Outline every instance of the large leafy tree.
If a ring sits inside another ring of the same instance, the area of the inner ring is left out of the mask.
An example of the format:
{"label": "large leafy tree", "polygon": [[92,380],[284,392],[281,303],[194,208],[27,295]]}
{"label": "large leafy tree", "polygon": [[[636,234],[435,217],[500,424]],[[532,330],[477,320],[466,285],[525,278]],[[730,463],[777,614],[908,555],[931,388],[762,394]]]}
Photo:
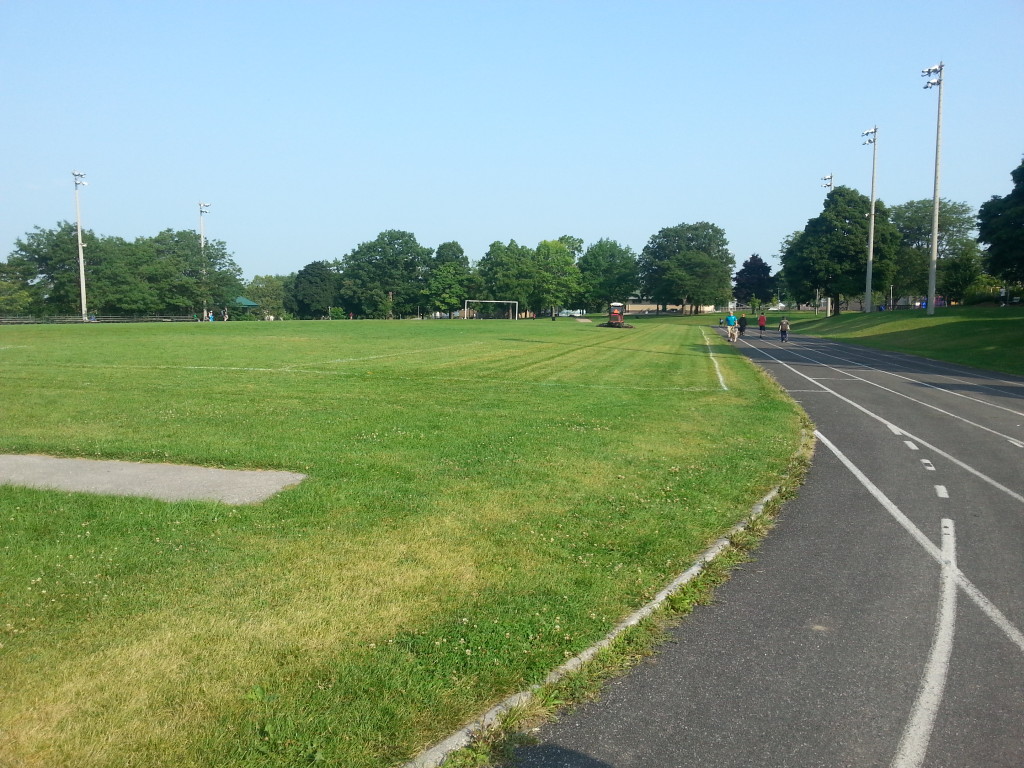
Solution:
{"label": "large leafy tree", "polygon": [[[723,229],[706,221],[693,224],[683,224],[663,229],[651,237],[638,259],[638,273],[642,294],[663,307],[670,303],[690,303],[695,306],[704,300],[696,297],[717,296],[716,300],[727,297],[730,290],[721,288],[730,284],[735,263]],[[692,271],[697,265],[701,283],[695,282]],[[708,260],[696,260],[691,254],[703,254]]]}
{"label": "large leafy tree", "polygon": [[428,265],[428,271],[423,292],[428,306],[434,310],[449,313],[461,308],[469,295],[472,272],[468,259],[459,243],[452,241],[440,244]]}
{"label": "large leafy tree", "polygon": [[588,311],[599,311],[606,310],[609,304],[616,301],[624,302],[635,293],[638,287],[637,256],[629,246],[623,246],[614,240],[602,239],[587,248],[586,252],[580,257],[577,263],[581,276],[581,302]]}
{"label": "large leafy tree", "polygon": [[259,305],[259,312],[263,315],[271,315],[275,317],[282,317],[285,311],[284,307],[286,291],[285,286],[286,278],[278,275],[257,275],[244,286],[243,295]]}
{"label": "large leafy tree", "polygon": [[29,312],[32,302],[32,295],[26,287],[27,283],[19,278],[5,263],[0,263],[0,315],[11,316],[23,315]]}
{"label": "large leafy tree", "polygon": [[775,291],[774,281],[771,275],[771,267],[757,254],[753,254],[743,264],[735,276],[734,296],[742,304],[757,304],[770,301]]}
{"label": "large leafy tree", "polygon": [[284,308],[302,319],[312,319],[328,316],[332,307],[339,305],[339,279],[336,267],[324,261],[314,261],[299,270],[288,292],[285,296]]}
{"label": "large leafy tree", "polygon": [[982,276],[983,272],[980,250],[976,242],[972,241],[965,241],[960,252],[947,255],[937,264],[937,286],[940,293],[950,302],[959,302],[963,300],[969,290],[977,284]]}
{"label": "large leafy tree", "polygon": [[[118,237],[99,237],[90,231],[83,232],[84,255],[88,310],[101,314],[178,314],[195,311],[205,305],[216,306],[226,305],[239,294],[240,271],[222,241],[208,241],[205,248],[200,248],[199,237],[195,232],[166,230],[153,237],[141,237],[130,243]],[[76,227],[63,221],[54,229],[47,230],[40,228],[18,241],[4,268],[7,281],[12,282],[20,305],[35,314],[76,314],[81,310]],[[26,294],[29,306],[24,307]]]}
{"label": "large leafy tree", "polygon": [[1004,197],[994,196],[981,206],[978,215],[978,240],[988,245],[986,256],[987,267],[990,274],[1012,282],[1024,282],[1024,160],[1011,174],[1014,186],[1010,193]]}
{"label": "large leafy tree", "polygon": [[487,252],[477,265],[477,271],[485,296],[473,297],[502,301],[518,301],[521,310],[529,308],[536,278],[535,269],[535,254],[533,249],[510,240],[506,245],[497,240],[491,244]]}
{"label": "large leafy tree", "polygon": [[152,265],[146,277],[159,285],[159,300],[169,310],[174,309],[179,311],[218,307],[228,307],[241,292],[242,286],[241,270],[228,253],[225,243],[219,240],[207,240],[201,245],[198,233],[190,230],[175,231],[167,229],[152,238],[136,241],[137,247],[149,249],[147,255]]}
{"label": "large leafy tree", "polygon": [[[801,234],[792,240],[782,255],[788,286],[795,291],[797,301],[809,301],[817,290],[832,299],[833,312],[839,313],[842,298],[863,295],[867,261],[868,219],[870,212],[870,199],[850,188],[841,185],[828,194],[821,214],[808,222]],[[876,284],[888,284],[894,254],[899,244],[899,233],[889,220],[887,208],[880,201],[876,201],[873,274]]]}
{"label": "large leafy tree", "polygon": [[375,240],[360,244],[342,260],[341,270],[342,276],[340,292],[346,311],[367,317],[384,318],[415,314],[421,306],[433,249],[421,246],[411,232],[388,230],[379,234]]}
{"label": "large leafy tree", "polygon": [[[14,249],[7,259],[6,274],[12,278],[20,291],[27,292],[30,298],[28,310],[34,314],[75,314],[81,312],[79,271],[76,226],[64,220],[53,229],[37,227],[23,238],[16,241]],[[83,234],[84,249],[94,248],[98,238],[90,231],[86,230]],[[90,276],[87,268],[87,285]]]}
{"label": "large leafy tree", "polygon": [[[890,279],[893,292],[897,295],[922,295],[927,292],[930,258],[934,203],[933,199],[923,199],[892,206],[890,210],[890,219],[900,233],[900,244],[893,257]],[[969,204],[941,199],[939,211],[939,235],[937,253],[939,261],[963,252],[965,244],[972,241],[975,224],[974,211]]]}
{"label": "large leafy tree", "polygon": [[428,305],[434,310],[447,313],[453,312],[463,307],[464,303],[468,297],[468,286],[471,275],[469,269],[456,262],[449,261],[431,269],[424,292]]}
{"label": "large leafy tree", "polygon": [[571,246],[561,239],[552,241],[546,240],[540,242],[534,252],[534,278],[530,298],[530,307],[536,311],[549,307],[554,308],[567,306],[571,299],[578,295],[580,286],[580,275]]}

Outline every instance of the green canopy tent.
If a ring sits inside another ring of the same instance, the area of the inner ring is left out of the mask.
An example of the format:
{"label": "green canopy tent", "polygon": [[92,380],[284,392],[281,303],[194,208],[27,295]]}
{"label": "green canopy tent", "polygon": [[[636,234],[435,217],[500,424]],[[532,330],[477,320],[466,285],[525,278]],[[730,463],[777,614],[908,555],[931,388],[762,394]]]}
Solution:
{"label": "green canopy tent", "polygon": [[258,303],[252,301],[244,297],[240,296],[235,298],[231,304],[241,310],[245,310],[246,314],[251,314],[252,310],[259,307]]}

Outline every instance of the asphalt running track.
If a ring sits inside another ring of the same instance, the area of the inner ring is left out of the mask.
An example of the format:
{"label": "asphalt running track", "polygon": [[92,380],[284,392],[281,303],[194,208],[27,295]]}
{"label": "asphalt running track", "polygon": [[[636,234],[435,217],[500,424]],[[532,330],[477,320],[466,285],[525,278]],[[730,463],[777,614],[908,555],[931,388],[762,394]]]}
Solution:
{"label": "asphalt running track", "polygon": [[762,340],[749,330],[742,341],[714,354],[744,353],[766,369],[805,409],[816,425],[818,440],[813,464],[798,497],[784,505],[777,526],[750,562],[716,592],[716,602],[685,619],[659,654],[608,686],[601,700],[581,707],[538,732],[539,744],[518,751],[518,768],[865,767],[1021,768],[1024,758],[1024,379],[792,334],[784,345],[774,333]]}

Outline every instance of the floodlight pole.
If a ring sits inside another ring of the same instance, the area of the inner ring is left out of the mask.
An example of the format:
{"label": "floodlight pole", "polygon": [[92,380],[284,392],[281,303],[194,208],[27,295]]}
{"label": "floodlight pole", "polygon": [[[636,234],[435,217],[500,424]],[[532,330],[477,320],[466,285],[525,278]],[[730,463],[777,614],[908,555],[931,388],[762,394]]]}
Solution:
{"label": "floodlight pole", "polygon": [[941,61],[938,65],[922,70],[922,76],[928,77],[932,75],[938,75],[926,82],[924,88],[928,89],[934,87],[938,87],[938,101],[933,204],[932,230],[926,314],[933,315],[935,310],[935,299],[939,228],[941,137],[943,81],[944,65]]}
{"label": "floodlight pole", "polygon": [[84,179],[85,173],[73,171],[75,195],[77,239],[78,260],[79,265],[80,298],[82,322],[88,322],[86,288],[85,281],[84,258],[80,210],[79,187],[87,185]]}
{"label": "floodlight pole", "polygon": [[199,201],[199,226],[202,280],[201,289],[203,293],[203,312],[202,321],[207,321],[206,277],[205,247],[204,216],[208,211],[210,204]]}
{"label": "floodlight pole", "polygon": [[877,137],[878,129],[876,125],[873,129],[863,132],[862,136],[868,137],[863,143],[873,145],[873,153],[871,187],[871,195],[869,221],[865,295],[864,302],[864,311],[868,313],[873,311],[872,273],[873,269],[874,241],[876,198]]}
{"label": "floodlight pole", "polygon": [[825,188],[829,191],[825,194],[827,195],[834,189],[833,179],[833,175],[831,173],[821,179],[826,182],[826,183],[821,186]]}

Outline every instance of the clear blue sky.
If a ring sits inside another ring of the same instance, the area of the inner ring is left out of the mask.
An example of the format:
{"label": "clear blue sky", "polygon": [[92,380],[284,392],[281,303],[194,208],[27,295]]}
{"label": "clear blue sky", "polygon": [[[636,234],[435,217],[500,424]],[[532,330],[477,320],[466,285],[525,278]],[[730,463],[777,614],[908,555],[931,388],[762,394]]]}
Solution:
{"label": "clear blue sky", "polygon": [[198,201],[212,203],[205,220],[206,237],[223,240],[246,275],[292,273],[312,261],[337,259],[385,229],[409,230],[429,248],[454,239],[477,261],[495,239],[530,245],[568,233],[591,243],[604,236],[639,250],[659,228],[710,220],[725,230],[738,265],[755,252],[774,265],[781,240],[821,211],[823,175],[869,194],[872,156],[860,133],[879,125],[878,197],[890,204],[932,197],[938,91],[923,89],[922,67],[945,62],[941,195],[976,206],[1011,189],[1010,173],[1024,157],[1024,1],[1000,0],[870,3],[805,1],[723,2],[440,0],[324,1],[0,0],[0,255],[6,256],[24,233],[75,218],[72,169],[88,173],[82,195],[82,225],[98,234],[133,239],[171,229],[198,229]]}

